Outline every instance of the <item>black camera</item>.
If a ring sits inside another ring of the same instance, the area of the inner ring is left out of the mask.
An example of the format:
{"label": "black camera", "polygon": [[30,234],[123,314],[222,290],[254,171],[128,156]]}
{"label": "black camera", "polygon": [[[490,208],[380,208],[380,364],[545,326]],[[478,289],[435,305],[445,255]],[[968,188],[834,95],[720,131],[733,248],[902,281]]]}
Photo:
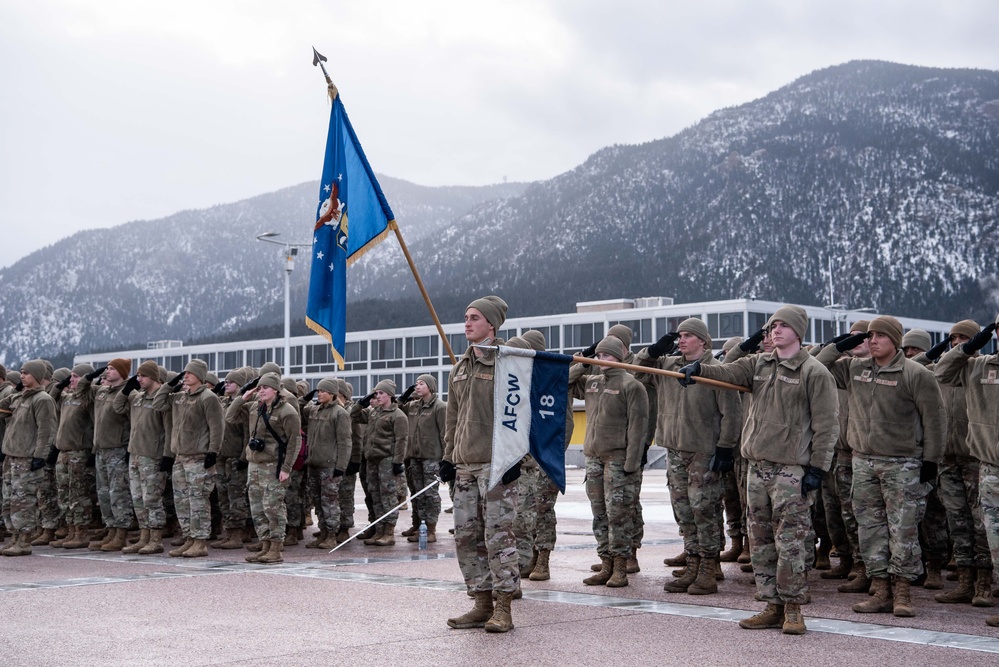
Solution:
{"label": "black camera", "polygon": [[249,440],[248,444],[249,448],[253,451],[259,452],[265,450],[265,445],[264,441],[254,437]]}

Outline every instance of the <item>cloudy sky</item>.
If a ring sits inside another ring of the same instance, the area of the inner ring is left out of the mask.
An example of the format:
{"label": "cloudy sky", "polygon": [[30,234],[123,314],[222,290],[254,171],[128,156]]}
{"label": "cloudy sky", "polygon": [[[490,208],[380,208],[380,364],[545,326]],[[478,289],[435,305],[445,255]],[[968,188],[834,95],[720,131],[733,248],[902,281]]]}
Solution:
{"label": "cloudy sky", "polygon": [[718,108],[749,102],[813,70],[857,59],[880,59],[916,65],[999,69],[999,2],[987,0],[841,0],[837,2],[710,0],[706,2],[554,0],[294,1],[177,0],[156,3],[139,0],[0,0],[0,267],[82,229],[110,226],[233,201],[319,178],[329,110],[320,71],[311,65],[313,44],[329,58],[328,67],[375,171],[426,185],[479,184],[547,179],[574,167],[599,148],[616,143],[638,143],[676,134]]}

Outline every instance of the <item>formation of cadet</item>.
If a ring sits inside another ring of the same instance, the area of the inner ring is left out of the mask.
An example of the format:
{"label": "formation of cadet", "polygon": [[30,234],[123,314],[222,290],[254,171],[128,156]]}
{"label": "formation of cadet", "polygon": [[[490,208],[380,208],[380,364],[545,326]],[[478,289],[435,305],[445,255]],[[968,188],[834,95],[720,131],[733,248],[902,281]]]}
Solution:
{"label": "formation of cadet", "polygon": [[[808,350],[803,344],[809,321],[803,309],[782,306],[762,329],[746,339],[730,339],[716,358],[705,322],[691,317],[634,356],[630,328],[616,324],[570,367],[568,394],[586,404],[585,483],[599,559],[585,585],[627,586],[644,535],[640,499],[642,473],[651,444],[665,448],[670,497],[684,547],[663,587],[666,594],[713,595],[724,578],[720,563],[738,560],[754,577],[762,612],[739,623],[745,629],[776,628],[793,635],[806,632],[802,606],[809,602],[808,572],[843,581],[840,593],[868,594],[851,606],[855,612],[915,616],[910,587],[944,590],[942,571],[950,565],[957,586],[933,596],[938,603],[994,607],[994,568],[999,565],[999,354],[982,354],[999,325],[962,320],[935,346],[927,333],[884,316],[852,323],[849,332]],[[351,385],[338,378],[323,378],[315,389],[282,377],[276,364],[235,369],[221,382],[196,358],[178,375],[145,360],[131,376],[131,361],[115,358],[102,368],[53,369],[46,360],[27,360],[16,374],[0,366],[0,439],[2,443],[3,556],[30,555],[34,545],[158,555],[172,536],[170,557],[205,558],[209,548],[249,550],[248,562],[281,563],[283,547],[297,543],[314,507],[319,531],[306,547],[331,549],[356,537],[371,547],[394,546],[399,499],[411,493],[412,525],[401,536],[435,543],[442,504],[435,479],[452,485],[456,557],[474,607],[446,622],[453,628],[506,632],[513,628],[511,602],[522,594],[521,579],[548,580],[555,541],[555,485],[528,455],[490,485],[495,352],[484,346],[507,345],[544,351],[544,335],[534,330],[505,342],[496,337],[506,318],[507,304],[495,295],[468,304],[464,331],[470,345],[448,376],[448,402],[440,400],[435,376],[423,375],[398,398],[394,382],[385,379],[355,404]],[[357,478],[361,478],[370,529],[352,537]],[[999,628],[999,614],[985,622]],[[569,414],[565,442],[573,431]]]}

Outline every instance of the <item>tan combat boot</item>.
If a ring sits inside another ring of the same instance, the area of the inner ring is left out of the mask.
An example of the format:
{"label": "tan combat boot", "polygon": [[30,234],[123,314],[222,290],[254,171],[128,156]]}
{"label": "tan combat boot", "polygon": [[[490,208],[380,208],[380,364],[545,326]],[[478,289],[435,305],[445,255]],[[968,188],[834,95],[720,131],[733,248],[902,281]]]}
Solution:
{"label": "tan combat boot", "polygon": [[[419,528],[419,521],[415,512],[414,513],[412,519],[414,524],[409,528],[401,532],[400,535],[407,538],[414,536],[418,536]],[[414,541],[413,539],[408,541]]]}
{"label": "tan combat boot", "polygon": [[641,570],[637,558],[637,548],[633,548],[629,557],[626,562],[626,573],[631,574],[639,573]]}
{"label": "tan combat boot", "polygon": [[55,540],[55,533],[54,529],[43,529],[41,533],[34,539],[30,543],[31,546],[46,546]]}
{"label": "tan combat boot", "polygon": [[971,604],[976,607],[993,607],[995,604],[992,590],[993,578],[993,570],[990,568],[977,568],[977,573],[975,585],[975,594]]}
{"label": "tan combat boot", "polygon": [[893,595],[892,612],[895,617],[912,617],[916,615],[911,600],[910,582],[906,579],[897,576],[893,578]]}
{"label": "tan combat boot", "polygon": [[991,627],[999,627],[999,615],[994,615],[986,618],[986,624]]}
{"label": "tan combat boot", "polygon": [[528,578],[533,581],[546,581],[550,579],[550,570],[549,566],[550,550],[542,549],[537,552],[537,561],[533,569],[529,574]]}
{"label": "tan combat boot", "polygon": [[87,538],[87,527],[84,525],[78,525],[74,526],[70,526],[70,535],[64,540],[62,545],[64,549],[73,549],[84,548],[88,546],[89,542]]}
{"label": "tan combat boot", "polygon": [[695,579],[691,582],[686,591],[690,595],[701,595],[717,593],[718,587],[717,588],[716,570],[720,570],[719,564],[717,558],[701,558]]}
{"label": "tan combat boot", "polygon": [[958,567],[958,586],[954,590],[936,594],[934,598],[937,602],[944,603],[971,603],[975,595],[974,576],[974,569],[966,567]]}
{"label": "tan combat boot", "polygon": [[182,557],[185,551],[192,546],[194,542],[194,538],[186,538],[184,543],[176,549],[171,550],[168,554],[171,557]]}
{"label": "tan combat boot", "polygon": [[243,548],[243,541],[244,533],[243,529],[237,528],[229,530],[227,539],[217,544],[216,548],[224,550],[231,550]]}
{"label": "tan combat boot", "polygon": [[122,553],[133,554],[137,553],[148,544],[150,537],[150,529],[140,529],[140,534],[139,539],[135,544],[122,548]]}
{"label": "tan combat boot", "polygon": [[395,524],[385,524],[384,528],[380,537],[377,538],[373,543],[374,546],[394,546],[396,542],[394,534]]}
{"label": "tan combat boot", "polygon": [[535,568],[539,558],[539,552],[537,549],[533,549],[531,559],[521,568],[520,573],[521,578],[528,578]]}
{"label": "tan combat boot", "polygon": [[436,535],[436,523],[427,523],[427,543],[436,543],[437,540]]}
{"label": "tan combat boot", "polygon": [[[374,545],[376,541],[382,537],[384,530],[384,524],[379,524],[373,528],[374,532],[371,537],[369,537],[363,540],[363,544],[370,546]],[[369,533],[366,530],[364,534]]]}
{"label": "tan combat boot", "polygon": [[137,553],[141,555],[148,555],[162,553],[164,549],[162,541],[163,529],[150,529],[149,535],[149,539],[146,545],[141,548]]}
{"label": "tan combat boot", "polygon": [[306,544],[306,548],[311,548],[316,549],[327,540],[329,535],[329,532],[324,526],[315,536],[314,540]]}
{"label": "tan combat boot", "polygon": [[831,569],[831,564],[829,555],[831,551],[831,543],[826,538],[820,538],[819,543],[816,549],[814,569],[822,571]]}
{"label": "tan combat boot", "polygon": [[[254,563],[258,562],[262,555],[266,554],[269,551],[271,542],[270,540],[262,540],[260,543],[260,549],[255,550],[256,552],[246,556],[244,560],[247,562]],[[258,545],[250,545],[254,547]]]}
{"label": "tan combat boot", "polygon": [[748,535],[745,539],[744,548],[742,553],[737,559],[738,564],[751,564],[751,556]]}
{"label": "tan combat boot", "polygon": [[806,628],[803,615],[801,614],[800,604],[788,602],[784,608],[784,615],[785,619],[782,628],[783,634],[796,635],[802,635],[806,633]]}
{"label": "tan combat boot", "polygon": [[925,566],[926,572],[926,576],[922,588],[929,590],[942,590],[944,586],[941,574],[941,564],[935,561],[928,561]]}
{"label": "tan combat boot", "polygon": [[347,541],[351,537],[348,529],[344,528],[339,531],[336,535],[336,540],[338,544]]}
{"label": "tan combat boot", "polygon": [[852,555],[848,552],[844,552],[841,556],[838,565],[834,568],[820,573],[820,578],[825,579],[844,579],[848,577],[853,567],[853,560]]}
{"label": "tan combat boot", "polygon": [[123,528],[113,529],[113,536],[111,540],[100,547],[100,551],[107,552],[121,551],[126,546],[127,534],[127,529]]}
{"label": "tan combat boot", "polygon": [[862,570],[856,577],[837,587],[837,590],[842,593],[865,593],[871,588],[872,582],[867,576],[865,570]]}
{"label": "tan combat boot", "polygon": [[739,622],[739,626],[744,629],[768,629],[783,628],[785,621],[785,606],[774,603],[768,603],[764,611]]}
{"label": "tan combat boot", "polygon": [[329,551],[336,547],[338,543],[336,537],[336,533],[331,532],[327,532],[325,540],[319,543],[316,548],[327,551]]}
{"label": "tan combat boot", "polygon": [[[682,576],[674,580],[665,582],[663,591],[683,594],[697,578],[700,569],[701,557],[696,555],[688,555],[687,561],[687,565]],[[711,573],[713,578],[713,569]]]}
{"label": "tan combat boot", "polygon": [[613,559],[610,557],[601,557],[602,566],[600,571],[593,575],[584,579],[583,582],[586,585],[604,585],[608,582],[612,575],[613,567]]}
{"label": "tan combat boot", "polygon": [[14,557],[19,556],[30,555],[32,552],[30,541],[30,536],[26,533],[17,532],[13,537],[12,543],[0,552],[4,556]]}
{"label": "tan combat boot", "polygon": [[190,547],[182,553],[183,558],[190,558],[207,557],[208,551],[206,540],[202,539],[195,539]]}
{"label": "tan combat boot", "polygon": [[687,565],[688,555],[685,551],[674,557],[668,557],[663,561],[666,566],[673,567],[682,567]]}
{"label": "tan combat boot", "polygon": [[103,546],[104,546],[112,541],[116,534],[116,529],[105,528],[94,536],[94,541],[89,542],[88,549],[91,551],[101,551]]}
{"label": "tan combat boot", "polygon": [[606,583],[606,587],[623,587],[628,586],[627,569],[627,558],[622,556],[615,556],[613,560],[613,567],[611,576]]}
{"label": "tan combat boot", "polygon": [[479,628],[484,627],[486,623],[493,615],[494,609],[491,591],[474,592],[475,604],[471,610],[461,616],[448,619],[447,622],[448,626],[455,629],[462,629]]}
{"label": "tan combat boot", "polygon": [[378,526],[370,526],[360,534],[356,539],[364,541],[375,538],[377,535],[377,530]]}
{"label": "tan combat boot", "polygon": [[744,551],[747,540],[746,536],[741,536],[734,539],[730,548],[719,555],[720,562],[736,562],[743,552]]}
{"label": "tan combat boot", "polygon": [[282,553],[284,544],[283,541],[277,540],[272,540],[269,544],[269,548],[267,552],[262,552],[256,562],[270,564],[276,564],[284,562],[281,553]]}
{"label": "tan combat boot", "polygon": [[296,546],[299,542],[299,536],[298,532],[300,529],[288,527],[286,531],[286,536],[283,542],[283,546]]}
{"label": "tan combat boot", "polygon": [[865,601],[854,604],[852,608],[854,612],[861,613],[889,613],[893,611],[893,603],[892,592],[890,582],[887,577],[879,577],[871,580],[871,587],[872,595]]}
{"label": "tan combat boot", "polygon": [[504,633],[514,629],[511,613],[511,604],[514,593],[508,592],[499,593],[495,602],[493,614],[485,624],[485,631],[492,633]]}

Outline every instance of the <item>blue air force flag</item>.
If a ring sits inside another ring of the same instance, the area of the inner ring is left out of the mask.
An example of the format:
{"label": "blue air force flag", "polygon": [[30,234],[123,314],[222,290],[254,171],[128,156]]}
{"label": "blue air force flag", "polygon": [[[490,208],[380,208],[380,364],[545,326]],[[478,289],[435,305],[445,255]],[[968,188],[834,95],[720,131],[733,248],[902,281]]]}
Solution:
{"label": "blue air force flag", "polygon": [[395,225],[394,216],[358,141],[339,96],[333,98],[313,239],[311,269],[306,317],[307,326],[329,341],[339,368],[343,369],[346,325],[346,267],[387,236],[389,228]]}
{"label": "blue air force flag", "polygon": [[490,489],[499,483],[503,474],[529,452],[544,471],[558,487],[561,492],[565,493],[565,442],[568,401],[568,371],[572,356],[554,353],[498,346],[494,375],[494,419],[491,466],[489,480]]}

